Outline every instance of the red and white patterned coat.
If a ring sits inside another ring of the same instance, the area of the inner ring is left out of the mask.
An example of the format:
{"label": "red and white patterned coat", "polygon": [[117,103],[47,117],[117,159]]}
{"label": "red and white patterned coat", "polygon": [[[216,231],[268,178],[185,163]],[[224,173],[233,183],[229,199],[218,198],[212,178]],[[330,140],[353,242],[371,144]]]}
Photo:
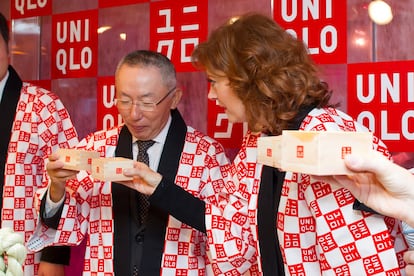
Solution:
{"label": "red and white patterned coat", "polygon": [[[392,218],[354,210],[353,205],[355,199],[348,190],[332,185],[315,181],[310,175],[298,173],[287,172],[283,185],[278,214],[278,234],[282,255],[285,261],[285,275],[397,275],[404,274],[402,269],[406,266],[401,256],[407,249],[407,245],[402,235],[400,222]],[[249,133],[245,137],[241,150],[234,160],[240,182],[239,190],[248,200],[251,231],[259,249],[259,244],[257,236],[257,217],[258,195],[263,165],[257,163],[257,136]],[[367,131],[367,129],[339,110],[330,108],[326,109],[313,109],[303,121],[299,130],[336,131]],[[389,157],[388,149],[378,138],[373,139],[374,148]],[[263,183],[271,186],[277,183]],[[277,260],[264,260],[270,262]]]}
{"label": "red and white patterned coat", "polygon": [[[206,222],[207,236],[170,216],[167,224],[163,258],[161,262],[161,275],[177,275],[185,271],[186,275],[214,275],[210,261],[218,261],[220,266],[230,270],[234,268],[228,263],[233,259],[224,256],[214,257],[215,250],[209,252],[207,240],[211,243],[217,242],[221,249],[223,241],[227,241],[220,219],[216,220],[211,214],[219,214],[224,211],[220,207],[226,208],[228,213],[236,213],[241,208],[245,208],[247,204],[237,203],[241,199],[235,199],[236,206],[225,206],[232,192],[221,192],[222,189],[236,190],[232,187],[232,181],[223,181],[228,177],[229,164],[222,147],[215,141],[188,126],[183,152],[175,183],[206,202]],[[111,189],[111,182],[92,181],[86,173],[81,171],[78,175],[78,180],[71,183],[71,190],[67,190],[64,209],[58,230],[48,229],[39,225],[29,245],[32,250],[39,250],[48,245],[55,244],[79,244],[88,233],[84,270],[84,275],[113,275],[113,229]],[[121,127],[100,131],[82,140],[77,148],[100,151],[102,157],[110,157],[114,155]],[[240,238],[237,236],[225,243],[224,247],[231,251],[236,251],[235,260],[240,254],[239,249],[244,249],[234,245],[240,244]],[[192,173],[195,166],[203,168],[203,173]],[[255,256],[254,246],[250,246],[250,251],[243,254]],[[167,257],[174,259],[175,267],[169,267]],[[189,248],[182,254],[177,254],[178,248]],[[174,233],[174,240],[167,237],[168,233]],[[40,192],[37,196],[39,201],[44,196]],[[193,156],[192,162],[188,162],[189,156]],[[185,184],[183,179],[189,179]],[[197,147],[201,143],[203,147]]]}
{"label": "red and white patterned coat", "polygon": [[[33,203],[33,196],[37,189],[44,187],[45,181],[44,167],[47,156],[59,148],[66,148],[75,146],[78,142],[77,134],[66,109],[56,95],[46,90],[27,83],[23,83],[10,139],[5,170],[5,180],[3,196],[2,222],[1,226],[13,228],[15,232],[21,233],[27,242],[35,229],[37,216]],[[29,253],[24,264],[24,275],[36,275],[40,258],[40,254]]]}

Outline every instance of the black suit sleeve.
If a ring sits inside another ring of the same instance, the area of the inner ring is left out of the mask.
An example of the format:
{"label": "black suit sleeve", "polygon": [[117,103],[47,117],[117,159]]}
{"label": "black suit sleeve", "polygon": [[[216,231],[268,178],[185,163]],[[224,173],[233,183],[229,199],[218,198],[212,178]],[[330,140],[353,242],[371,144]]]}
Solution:
{"label": "black suit sleeve", "polygon": [[55,215],[51,217],[45,217],[45,213],[46,197],[48,195],[45,195],[42,199],[40,209],[40,215],[42,223],[51,228],[56,229],[58,228],[60,219],[63,211],[64,204],[62,203]]}
{"label": "black suit sleeve", "polygon": [[[69,265],[70,261],[70,246],[49,246],[51,247],[46,247],[42,250],[41,255],[41,261],[56,264],[65,265]],[[40,212],[41,216],[41,221],[46,225],[54,229],[58,228],[59,223],[63,210],[64,204],[61,205],[59,209],[53,217],[47,218],[44,217],[46,200],[46,196],[44,196],[41,202]]]}
{"label": "black suit sleeve", "polygon": [[149,198],[150,203],[163,210],[182,222],[206,234],[205,219],[205,202],[191,194],[167,179],[163,178],[154,192]]}
{"label": "black suit sleeve", "polygon": [[65,265],[69,265],[70,261],[71,252],[70,251],[70,247],[68,246],[52,246],[48,247],[45,247],[41,252],[41,261],[56,264]]}

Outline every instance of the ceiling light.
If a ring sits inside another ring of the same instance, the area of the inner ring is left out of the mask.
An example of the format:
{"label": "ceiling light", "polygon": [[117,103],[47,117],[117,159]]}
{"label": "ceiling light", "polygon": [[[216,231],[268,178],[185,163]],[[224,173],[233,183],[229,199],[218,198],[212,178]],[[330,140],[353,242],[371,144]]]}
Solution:
{"label": "ceiling light", "polygon": [[368,13],[370,17],[373,22],[379,25],[384,25],[390,23],[393,18],[393,16],[391,8],[387,3],[382,0],[375,0],[371,1],[368,7]]}

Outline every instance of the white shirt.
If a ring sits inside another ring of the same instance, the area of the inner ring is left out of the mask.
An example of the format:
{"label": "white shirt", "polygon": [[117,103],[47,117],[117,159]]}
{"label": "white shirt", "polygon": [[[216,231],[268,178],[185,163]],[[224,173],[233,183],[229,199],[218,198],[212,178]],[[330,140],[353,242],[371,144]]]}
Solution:
{"label": "white shirt", "polygon": [[9,76],[9,72],[7,71],[5,76],[0,82],[0,101],[1,101],[4,91],[5,86]]}
{"label": "white shirt", "polygon": [[[170,127],[172,119],[170,115],[169,118],[166,124],[159,134],[154,138],[151,140],[155,141],[155,142],[147,151],[149,159],[149,166],[152,170],[157,171],[160,159],[162,152],[167,136],[169,128]],[[138,139],[134,137],[132,137],[133,149],[133,159],[135,160],[137,159],[138,151],[138,146],[136,142]]]}

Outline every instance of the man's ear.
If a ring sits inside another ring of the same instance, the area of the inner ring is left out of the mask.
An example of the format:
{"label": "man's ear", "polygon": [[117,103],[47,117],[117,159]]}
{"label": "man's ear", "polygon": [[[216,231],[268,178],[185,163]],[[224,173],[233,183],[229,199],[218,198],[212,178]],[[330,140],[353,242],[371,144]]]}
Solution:
{"label": "man's ear", "polygon": [[173,99],[171,107],[171,109],[176,109],[181,99],[182,95],[183,92],[181,88],[176,88],[176,91],[174,92]]}

